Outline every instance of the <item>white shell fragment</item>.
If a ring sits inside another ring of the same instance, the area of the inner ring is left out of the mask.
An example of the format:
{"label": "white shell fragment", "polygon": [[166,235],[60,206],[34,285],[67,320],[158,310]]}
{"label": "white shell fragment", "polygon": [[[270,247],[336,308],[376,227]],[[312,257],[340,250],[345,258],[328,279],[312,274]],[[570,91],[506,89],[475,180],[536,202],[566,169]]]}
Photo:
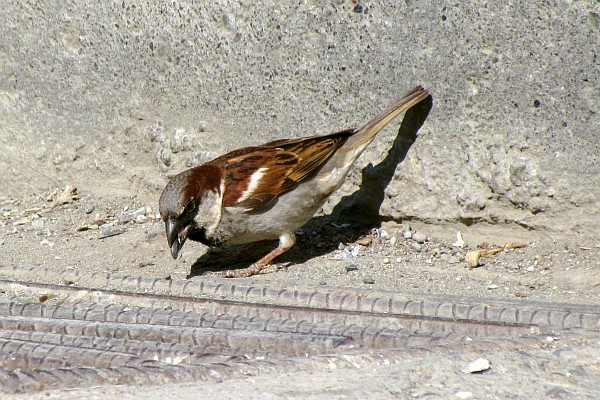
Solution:
{"label": "white shell fragment", "polygon": [[465,247],[465,243],[462,237],[462,235],[460,231],[458,231],[457,234],[457,241],[452,244],[452,246],[463,248]]}
{"label": "white shell fragment", "polygon": [[474,361],[469,364],[468,368],[468,372],[471,373],[477,373],[485,371],[491,368],[491,364],[489,360],[480,357]]}

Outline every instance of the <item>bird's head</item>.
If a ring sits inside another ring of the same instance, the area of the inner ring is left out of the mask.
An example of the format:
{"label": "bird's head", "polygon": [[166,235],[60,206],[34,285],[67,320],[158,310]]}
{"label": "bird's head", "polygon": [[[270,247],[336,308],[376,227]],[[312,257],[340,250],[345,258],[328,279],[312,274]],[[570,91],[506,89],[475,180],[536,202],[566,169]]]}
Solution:
{"label": "bird's head", "polygon": [[161,217],[165,224],[166,234],[172,257],[176,259],[183,245],[188,238],[208,245],[219,224],[221,216],[222,190],[221,183],[221,170],[217,167],[209,165],[202,165],[182,172],[171,179],[166,186],[161,195],[159,202],[159,210]]}

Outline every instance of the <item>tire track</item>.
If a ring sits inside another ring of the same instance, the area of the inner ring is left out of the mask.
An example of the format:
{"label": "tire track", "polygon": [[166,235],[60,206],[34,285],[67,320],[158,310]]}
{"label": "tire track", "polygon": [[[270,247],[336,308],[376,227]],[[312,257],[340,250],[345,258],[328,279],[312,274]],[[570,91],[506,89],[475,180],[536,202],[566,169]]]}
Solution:
{"label": "tire track", "polygon": [[[28,393],[45,390],[115,384],[143,385],[190,381],[217,381],[244,376],[302,370],[307,371],[400,362],[406,354],[457,351],[475,353],[491,349],[519,350],[541,345],[548,335],[583,338],[600,338],[600,310],[590,305],[584,305],[433,296],[335,288],[298,289],[265,287],[241,281],[206,278],[181,281],[100,274],[81,274],[75,271],[58,272],[44,269],[0,267],[0,317],[0,386],[5,393]],[[43,292],[56,296],[42,304],[24,300],[37,298]]]}

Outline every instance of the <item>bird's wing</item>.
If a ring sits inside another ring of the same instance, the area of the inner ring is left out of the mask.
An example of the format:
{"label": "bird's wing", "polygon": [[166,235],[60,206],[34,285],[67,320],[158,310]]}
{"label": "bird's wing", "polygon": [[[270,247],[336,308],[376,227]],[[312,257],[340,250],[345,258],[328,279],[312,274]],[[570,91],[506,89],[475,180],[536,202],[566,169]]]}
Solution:
{"label": "bird's wing", "polygon": [[298,139],[290,139],[273,141],[262,146],[242,148],[224,155],[208,163],[219,167],[223,170],[225,188],[223,198],[223,207],[242,207],[249,211],[257,211],[267,207],[279,196],[291,190],[303,181],[312,177],[320,168],[352,134],[354,130],[347,130],[332,134]]}

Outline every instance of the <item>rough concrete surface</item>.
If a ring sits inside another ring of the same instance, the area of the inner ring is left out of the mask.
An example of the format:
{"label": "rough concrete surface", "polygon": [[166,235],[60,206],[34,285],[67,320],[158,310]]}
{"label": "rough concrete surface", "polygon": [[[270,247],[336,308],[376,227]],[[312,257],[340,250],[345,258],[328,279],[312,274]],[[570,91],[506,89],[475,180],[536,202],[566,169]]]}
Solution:
{"label": "rough concrete surface", "polygon": [[[398,169],[396,178],[390,185],[382,213],[398,218],[413,217],[425,220],[509,222],[555,231],[592,233],[600,227],[598,141],[600,121],[599,6],[595,1],[432,3],[427,5],[416,2],[360,3],[361,14],[350,1],[277,3],[273,2],[227,1],[196,5],[185,2],[83,2],[33,3],[19,2],[5,3],[2,12],[1,79],[3,178],[17,193],[69,184],[92,190],[117,190],[155,197],[167,174],[240,146],[288,136],[294,137],[352,127],[366,120],[414,84],[422,84],[432,91],[435,105],[409,157]],[[363,158],[361,165],[381,159],[394,135],[389,128]],[[16,169],[15,164],[28,165],[24,170]]]}
{"label": "rough concrete surface", "polygon": [[[600,2],[592,0],[567,1],[443,2],[392,1],[386,2],[346,0],[278,2],[268,1],[124,1],[115,2],[55,1],[4,1],[0,10],[0,246],[0,264],[115,271],[135,273],[144,262],[143,275],[167,275],[175,266],[166,251],[160,221],[132,226],[121,214],[145,206],[140,222],[151,220],[159,194],[171,175],[233,149],[281,138],[306,136],[356,126],[374,115],[414,85],[421,84],[432,92],[433,107],[386,188],[379,214],[386,219],[411,223],[434,240],[427,250],[441,255],[445,264],[421,272],[427,255],[406,256],[402,262],[413,263],[399,280],[422,292],[461,293],[476,296],[490,284],[499,285],[505,297],[537,288],[536,299],[600,304],[598,275],[600,243]],[[482,240],[501,245],[510,241],[528,242],[528,250],[507,256],[478,278],[462,269],[464,287],[448,265],[464,256],[451,247],[458,229],[471,249]],[[366,283],[330,274],[325,250],[317,258],[296,266],[289,273],[256,279],[283,285],[290,279],[310,285],[324,283],[364,287]],[[363,167],[383,161],[393,143],[399,124],[395,123],[384,130],[362,156],[343,187],[323,209],[328,214],[343,197],[359,189]],[[384,282],[402,256],[383,247],[370,249],[369,274],[386,290],[398,283],[394,279]],[[131,229],[116,242],[97,243],[90,232],[77,233],[76,228],[90,224],[98,212],[100,218]],[[77,188],[79,197],[46,210],[67,184]],[[201,254],[200,246],[188,243],[178,267],[193,263]],[[315,389],[272,395],[306,398],[322,393]],[[387,399],[404,388],[373,386]],[[235,390],[256,389],[256,383],[227,383]],[[548,275],[526,278],[541,262]],[[412,395],[427,397],[418,378]],[[124,395],[120,390],[107,392],[114,396],[133,399],[135,392]],[[523,384],[534,384],[540,377],[525,375]],[[445,393],[454,395],[461,387],[458,383]],[[382,374],[392,376],[398,372],[383,368]]]}

